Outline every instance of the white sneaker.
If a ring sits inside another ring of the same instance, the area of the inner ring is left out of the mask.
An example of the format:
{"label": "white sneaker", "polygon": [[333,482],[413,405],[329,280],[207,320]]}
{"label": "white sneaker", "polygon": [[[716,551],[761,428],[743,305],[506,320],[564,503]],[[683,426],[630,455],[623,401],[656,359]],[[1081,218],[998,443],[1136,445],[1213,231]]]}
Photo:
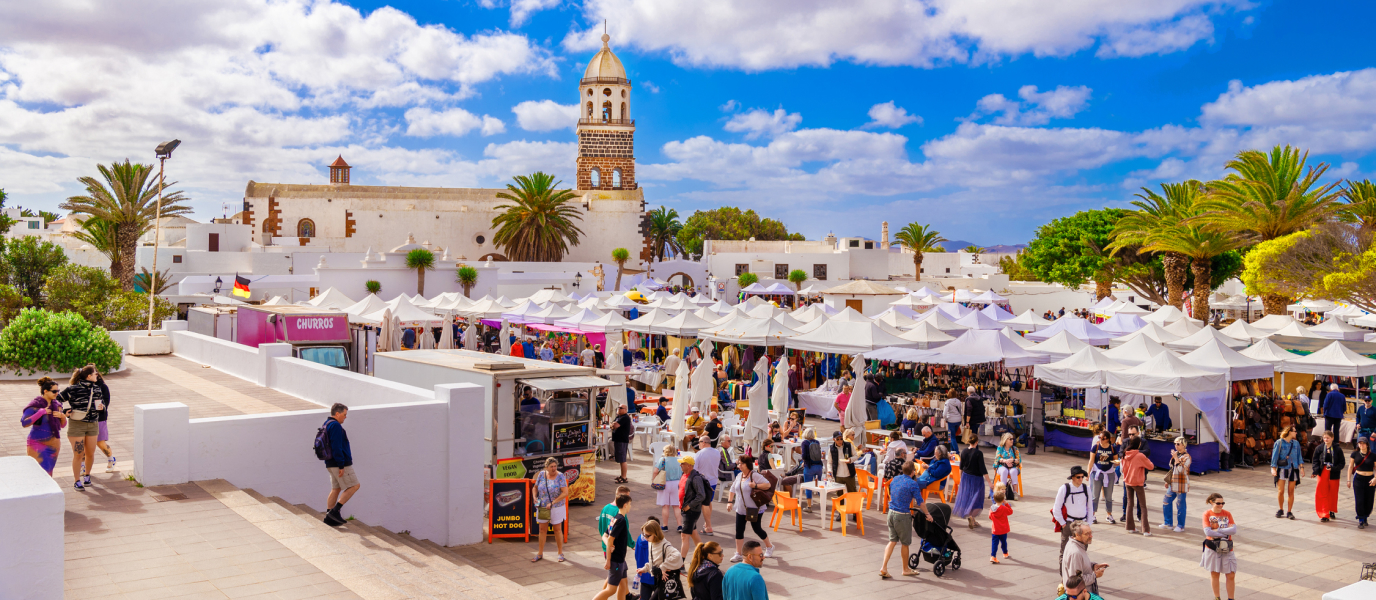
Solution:
{"label": "white sneaker", "polygon": [[1117,522],[1111,514],[1106,517],[1108,523],[1111,524],[1116,524]]}
{"label": "white sneaker", "polygon": [[730,562],[735,563],[739,563],[743,561],[743,557],[740,553],[735,553],[730,560]]}
{"label": "white sneaker", "polygon": [[1150,537],[1152,534],[1149,532],[1145,531],[1141,533],[1143,534],[1142,535],[1146,537]]}
{"label": "white sneaker", "polygon": [[766,547],[764,552],[764,556],[767,558],[772,558],[773,556],[773,547]]}
{"label": "white sneaker", "polygon": [[1176,527],[1173,531],[1177,533],[1182,533],[1185,531],[1184,527]]}
{"label": "white sneaker", "polygon": [[1170,525],[1165,523],[1163,523],[1159,525],[1159,529],[1169,530],[1167,531],[1175,529]]}

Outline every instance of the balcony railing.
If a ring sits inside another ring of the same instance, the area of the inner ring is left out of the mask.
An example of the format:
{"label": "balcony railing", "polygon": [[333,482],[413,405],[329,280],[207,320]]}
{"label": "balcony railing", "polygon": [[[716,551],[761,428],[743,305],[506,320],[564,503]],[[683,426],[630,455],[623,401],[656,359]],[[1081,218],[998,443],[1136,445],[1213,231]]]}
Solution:
{"label": "balcony railing", "polygon": [[589,118],[581,118],[578,123],[580,125],[606,125],[629,126],[633,127],[635,123],[634,119],[611,119]]}
{"label": "balcony railing", "polygon": [[609,77],[594,77],[590,78],[585,78],[581,79],[580,84],[584,85],[595,84],[631,85],[631,80],[623,78]]}

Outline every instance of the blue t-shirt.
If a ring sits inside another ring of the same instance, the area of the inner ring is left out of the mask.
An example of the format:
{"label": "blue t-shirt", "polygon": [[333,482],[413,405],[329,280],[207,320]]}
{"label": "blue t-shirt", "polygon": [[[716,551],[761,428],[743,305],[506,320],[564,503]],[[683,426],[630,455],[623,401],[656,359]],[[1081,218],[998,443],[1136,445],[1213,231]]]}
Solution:
{"label": "blue t-shirt", "polygon": [[683,473],[676,457],[667,457],[661,456],[656,461],[654,467],[665,473],[666,483],[676,482],[681,478]]}
{"label": "blue t-shirt", "polygon": [[730,567],[723,577],[722,586],[722,593],[724,598],[732,600],[768,600],[768,594],[765,582],[758,569],[747,563],[742,562]]}
{"label": "blue t-shirt", "polygon": [[913,479],[904,475],[899,475],[891,480],[889,484],[889,491],[890,501],[888,510],[906,513],[910,510],[910,505],[914,500],[918,504],[922,504],[921,495],[921,486]]}

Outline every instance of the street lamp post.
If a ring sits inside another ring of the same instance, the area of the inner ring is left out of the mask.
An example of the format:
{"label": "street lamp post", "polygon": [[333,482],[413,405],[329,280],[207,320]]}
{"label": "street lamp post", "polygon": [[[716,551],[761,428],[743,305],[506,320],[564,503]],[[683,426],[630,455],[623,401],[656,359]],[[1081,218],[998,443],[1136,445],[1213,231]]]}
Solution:
{"label": "street lamp post", "polygon": [[159,144],[155,150],[156,155],[160,162],[158,189],[158,195],[155,211],[155,247],[153,259],[153,266],[147,283],[148,287],[147,292],[149,296],[147,335],[152,336],[156,290],[155,282],[158,275],[157,264],[158,254],[160,247],[160,218],[163,190],[165,186],[164,169],[166,160],[171,157],[172,152],[181,144],[180,140],[173,140]]}

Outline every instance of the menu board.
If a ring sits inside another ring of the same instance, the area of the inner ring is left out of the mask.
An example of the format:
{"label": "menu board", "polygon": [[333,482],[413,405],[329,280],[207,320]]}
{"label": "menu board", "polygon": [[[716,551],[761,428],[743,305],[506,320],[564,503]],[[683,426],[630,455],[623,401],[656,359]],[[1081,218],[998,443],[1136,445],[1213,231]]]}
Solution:
{"label": "menu board", "polygon": [[552,441],[552,448],[555,453],[567,450],[587,448],[589,441],[589,423],[578,423],[561,424],[553,426]]}
{"label": "menu board", "polygon": [[520,537],[528,542],[531,530],[534,524],[532,512],[531,483],[530,479],[491,479],[489,483],[489,544],[495,538]]}

